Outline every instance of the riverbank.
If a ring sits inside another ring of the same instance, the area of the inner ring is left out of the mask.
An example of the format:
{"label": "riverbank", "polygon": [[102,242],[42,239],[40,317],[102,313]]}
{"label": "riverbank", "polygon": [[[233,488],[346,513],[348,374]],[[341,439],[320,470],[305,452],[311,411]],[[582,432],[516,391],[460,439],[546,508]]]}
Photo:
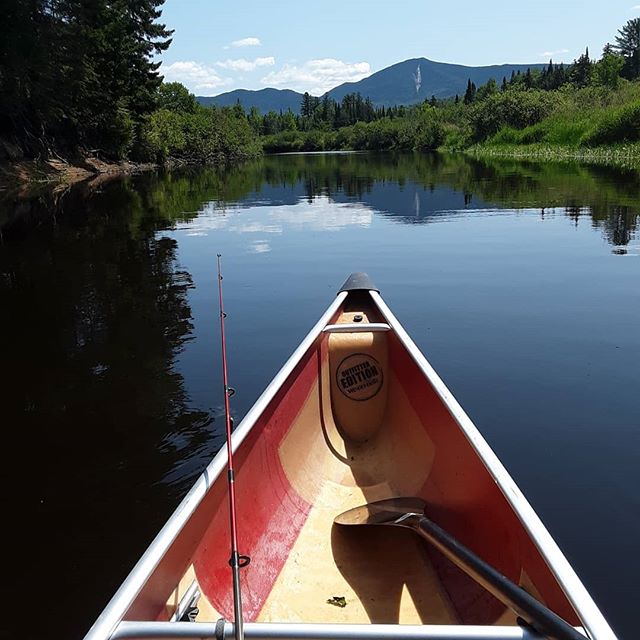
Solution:
{"label": "riverbank", "polygon": [[0,164],[0,192],[14,191],[19,192],[32,190],[41,186],[54,190],[68,187],[79,182],[99,178],[122,176],[155,169],[158,165],[151,163],[136,163],[128,161],[116,162],[107,162],[95,157],[82,157],[73,161],[57,158],[42,160],[25,160]]}
{"label": "riverbank", "polygon": [[527,145],[517,144],[477,144],[462,151],[466,154],[478,158],[511,158],[521,160],[540,161],[579,162],[633,168],[640,168],[640,143],[632,143],[604,146],[592,148],[588,147],[578,147],[540,143]]}

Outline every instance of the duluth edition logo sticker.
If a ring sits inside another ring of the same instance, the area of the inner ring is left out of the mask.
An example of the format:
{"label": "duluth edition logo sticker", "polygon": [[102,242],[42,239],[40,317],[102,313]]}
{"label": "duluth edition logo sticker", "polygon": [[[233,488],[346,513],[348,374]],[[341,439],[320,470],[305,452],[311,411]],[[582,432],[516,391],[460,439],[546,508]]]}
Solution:
{"label": "duluth edition logo sticker", "polygon": [[374,358],[366,354],[356,353],[343,359],[336,372],[336,381],[339,389],[345,396],[353,400],[360,401],[368,400],[378,394],[383,384],[383,375],[379,362]]}

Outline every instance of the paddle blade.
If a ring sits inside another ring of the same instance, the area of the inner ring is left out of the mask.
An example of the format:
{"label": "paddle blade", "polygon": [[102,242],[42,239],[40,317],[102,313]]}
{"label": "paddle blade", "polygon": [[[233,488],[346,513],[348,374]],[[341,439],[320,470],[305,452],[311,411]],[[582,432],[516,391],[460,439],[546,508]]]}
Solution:
{"label": "paddle blade", "polygon": [[408,516],[415,515],[423,516],[426,504],[423,500],[418,498],[406,497],[397,497],[374,502],[359,506],[344,512],[334,519],[334,523],[341,525],[359,525],[392,524],[397,523],[399,519],[403,519]]}

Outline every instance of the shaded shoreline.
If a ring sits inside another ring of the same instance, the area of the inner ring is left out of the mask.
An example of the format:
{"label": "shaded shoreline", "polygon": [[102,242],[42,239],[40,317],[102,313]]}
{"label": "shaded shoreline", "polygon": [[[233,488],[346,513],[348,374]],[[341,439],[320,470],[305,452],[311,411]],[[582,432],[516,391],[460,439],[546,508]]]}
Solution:
{"label": "shaded shoreline", "polygon": [[152,170],[158,168],[158,164],[150,163],[136,163],[128,161],[116,162],[106,162],[94,157],[89,157],[70,161],[62,159],[32,160],[25,160],[0,164],[0,192],[9,193],[13,192],[19,195],[28,195],[42,186],[52,190],[63,189],[80,182],[95,180],[102,182],[106,179]]}

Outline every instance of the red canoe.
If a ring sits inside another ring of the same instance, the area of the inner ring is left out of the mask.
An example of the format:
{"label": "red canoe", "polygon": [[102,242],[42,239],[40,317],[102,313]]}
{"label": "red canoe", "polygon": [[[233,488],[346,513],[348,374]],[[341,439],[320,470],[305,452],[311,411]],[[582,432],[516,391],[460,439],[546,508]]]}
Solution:
{"label": "red canoe", "polygon": [[[399,496],[422,498],[430,519],[505,577],[588,637],[598,640],[615,640],[613,632],[559,548],[492,450],[363,273],[354,274],[233,433],[240,552],[251,557],[251,563],[240,571],[246,640],[375,638],[382,639],[491,638],[540,638],[529,626],[518,624],[515,613],[434,547],[407,529],[386,526],[346,527],[334,524],[334,517],[358,505]],[[86,636],[87,640],[115,638],[196,638],[234,636],[233,599],[229,561],[229,523],[225,451],[219,452],[174,513]]]}

